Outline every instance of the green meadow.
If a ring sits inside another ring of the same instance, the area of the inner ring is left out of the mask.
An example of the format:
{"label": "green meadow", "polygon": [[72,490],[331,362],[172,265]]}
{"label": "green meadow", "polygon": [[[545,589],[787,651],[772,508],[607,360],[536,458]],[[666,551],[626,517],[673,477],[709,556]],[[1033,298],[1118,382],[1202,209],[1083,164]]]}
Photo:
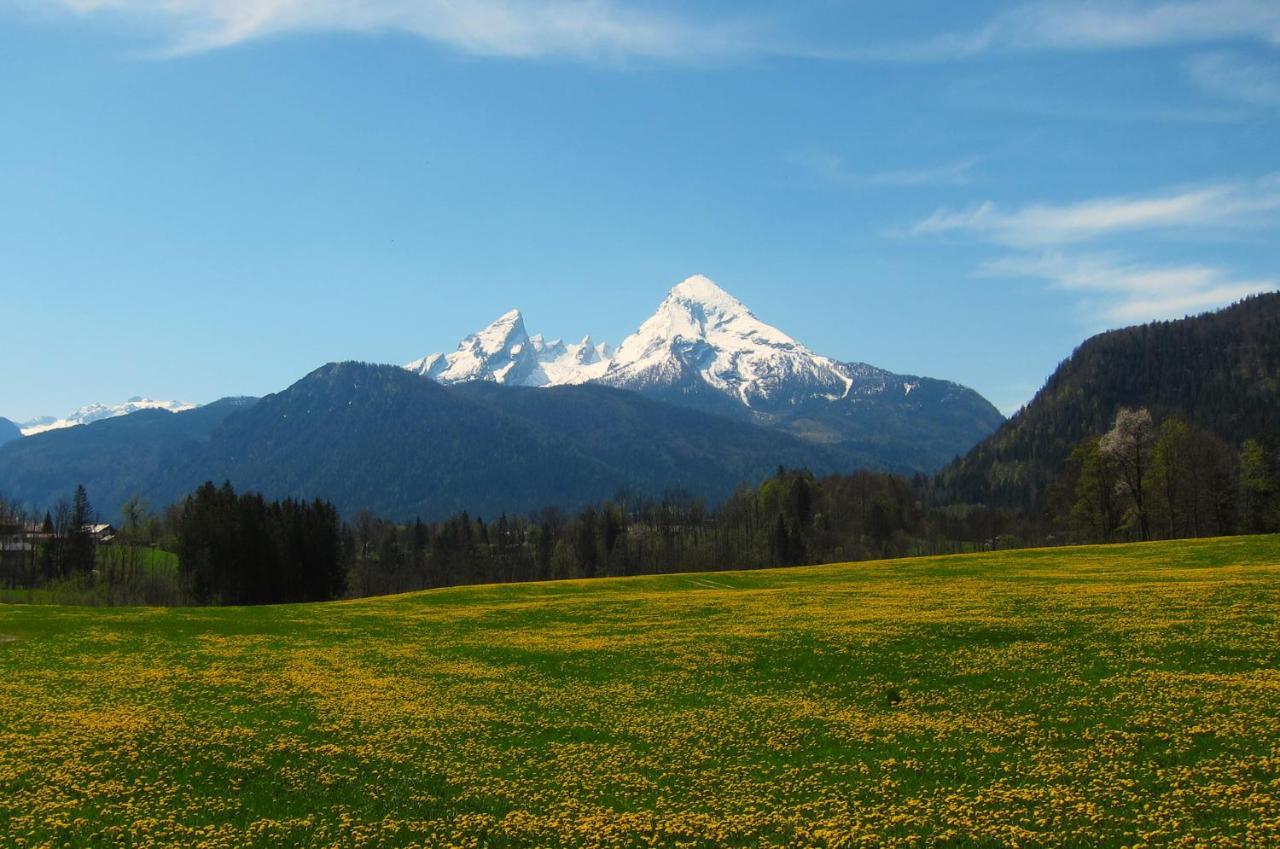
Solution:
{"label": "green meadow", "polygon": [[327,604],[251,608],[121,609],[0,604],[0,846],[644,847],[649,846],[1280,846],[1280,536],[977,554],[791,569],[459,588]]}

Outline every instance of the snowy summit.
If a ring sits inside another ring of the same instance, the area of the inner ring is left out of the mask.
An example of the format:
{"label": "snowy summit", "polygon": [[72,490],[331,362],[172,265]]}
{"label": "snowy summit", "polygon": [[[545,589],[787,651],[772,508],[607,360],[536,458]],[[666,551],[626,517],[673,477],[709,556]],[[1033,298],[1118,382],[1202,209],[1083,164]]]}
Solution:
{"label": "snowy summit", "polygon": [[435,353],[406,364],[406,369],[444,383],[486,380],[509,385],[540,387],[596,382],[623,388],[653,391],[669,388],[684,393],[710,391],[753,409],[792,406],[807,399],[840,400],[857,391],[854,383],[870,377],[875,392],[880,392],[886,372],[868,366],[843,363],[817,354],[784,332],[758,319],[747,306],[703,274],[691,276],[673,287],[654,313],[615,350],[588,337],[575,345],[528,335],[520,311],[508,312],[483,329],[466,337],[452,354]]}
{"label": "snowy summit", "polygon": [[606,344],[594,344],[589,336],[575,344],[566,344],[560,339],[546,341],[541,335],[529,336],[520,310],[510,310],[483,329],[464,338],[455,351],[449,354],[435,353],[409,363],[404,368],[446,384],[482,380],[512,385],[537,387],[582,383],[599,377],[607,366],[613,350]]}
{"label": "snowy summit", "polygon": [[673,288],[654,314],[622,343],[601,382],[621,387],[688,386],[700,383],[735,398],[749,407],[777,398],[781,392],[837,399],[849,394],[853,382],[836,361],[817,355],[782,331],[761,321],[742,303],[704,275],[694,275]]}

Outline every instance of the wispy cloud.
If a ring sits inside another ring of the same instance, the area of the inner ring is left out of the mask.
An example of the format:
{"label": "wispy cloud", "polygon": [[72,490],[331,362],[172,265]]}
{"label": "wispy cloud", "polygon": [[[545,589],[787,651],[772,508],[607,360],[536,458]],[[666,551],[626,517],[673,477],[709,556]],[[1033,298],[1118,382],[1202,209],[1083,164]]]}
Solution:
{"label": "wispy cloud", "polygon": [[1038,50],[1105,50],[1246,40],[1280,45],[1280,5],[1272,0],[1184,0],[1180,2],[1137,2],[1122,0],[1083,2],[1042,2],[1015,7],[971,31],[946,33],[908,43],[873,47],[844,54],[850,58],[897,61],[948,61],[1001,51]]}
{"label": "wispy cloud", "polygon": [[1070,256],[1060,253],[1046,253],[1041,255],[1007,257],[985,262],[977,271],[980,276],[1043,279],[1058,288],[1084,293],[1088,296],[1083,305],[1090,314],[1110,324],[1179,317],[1225,305],[1248,296],[1280,288],[1280,282],[1275,279],[1238,279],[1222,268],[1200,265],[1159,266],[1126,261],[1113,255]]}
{"label": "wispy cloud", "polygon": [[1205,91],[1218,96],[1262,106],[1280,106],[1280,60],[1273,58],[1266,60],[1249,59],[1232,52],[1221,51],[1195,55],[1188,61],[1188,71],[1193,82]]}
{"label": "wispy cloud", "polygon": [[[1245,230],[1268,233],[1280,226],[1275,212],[1280,209],[1280,174],[1251,181],[1221,181],[1191,189],[1169,190],[1145,196],[1103,197],[1062,205],[1034,204],[1006,211],[989,201],[965,211],[939,210],[910,229],[911,236],[946,234],[963,237],[1014,251],[985,261],[976,270],[977,276],[1045,280],[1052,288],[1076,293],[1080,309],[1090,320],[1107,326],[1180,316],[1222,306],[1249,295],[1280,288],[1280,277],[1239,275],[1219,266],[1204,264],[1163,264],[1133,257],[1142,250],[1141,238],[1165,231],[1196,239]],[[1114,244],[1120,239],[1124,252],[1081,252],[1080,244]]]}
{"label": "wispy cloud", "polygon": [[310,31],[383,32],[406,33],[468,53],[515,58],[563,57],[597,60],[641,59],[707,61],[765,50],[757,28],[745,21],[706,22],[619,0],[162,0],[53,0],[56,5],[81,16],[113,15],[159,29],[169,40],[168,53],[180,54],[213,50],[273,36]]}
{"label": "wispy cloud", "polygon": [[1280,209],[1280,174],[1273,174],[1252,182],[1221,182],[1192,189],[1178,190],[1145,197],[1129,196],[1099,198],[1066,205],[1033,205],[1006,211],[990,200],[961,212],[941,208],[911,227],[912,236],[964,232],[1000,244],[1029,247],[1087,241],[1117,234],[1170,229],[1193,229],[1203,232],[1215,229],[1259,227],[1259,216]]}
{"label": "wispy cloud", "polygon": [[561,57],[597,60],[647,59],[710,62],[755,55],[781,55],[816,59],[880,61],[950,61],[1000,51],[1109,49],[1248,41],[1280,45],[1280,5],[1272,0],[1182,0],[1173,3],[1144,0],[1053,0],[1017,6],[972,29],[924,36],[910,42],[853,46],[800,39],[754,18],[692,15],[676,4],[664,10],[642,0],[9,0],[39,10],[60,9],[85,17],[117,16],[156,29],[168,39],[167,54],[209,51],[274,36],[303,32],[402,32],[473,54],[518,58]]}
{"label": "wispy cloud", "polygon": [[971,182],[971,172],[978,160],[975,156],[939,166],[916,169],[861,171],[850,168],[842,157],[824,151],[810,150],[793,156],[792,160],[823,181],[834,185],[852,188],[937,186],[944,185],[963,185]]}

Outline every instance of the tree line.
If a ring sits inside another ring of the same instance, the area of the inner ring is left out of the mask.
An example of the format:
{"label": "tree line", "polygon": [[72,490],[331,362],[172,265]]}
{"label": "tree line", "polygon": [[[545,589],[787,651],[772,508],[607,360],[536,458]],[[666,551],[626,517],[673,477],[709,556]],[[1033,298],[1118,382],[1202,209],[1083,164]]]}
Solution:
{"label": "tree line", "polygon": [[758,486],[741,488],[715,510],[676,492],[656,501],[622,496],[568,516],[557,510],[490,521],[463,513],[440,523],[395,523],[361,512],[348,530],[352,587],[362,595],[455,584],[627,575],[664,572],[755,568],[1049,545],[1166,539],[1280,531],[1280,458],[1272,441],[1252,437],[1236,449],[1210,431],[1170,416],[1158,424],[1147,409],[1121,409],[1107,433],[1083,439],[1058,471],[1044,512],[951,502],[934,478],[868,472],[817,477],[806,471],[781,469]]}
{"label": "tree line", "polygon": [[341,523],[334,505],[319,499],[307,503],[290,499],[269,502],[259,493],[236,493],[228,481],[218,488],[208,481],[183,501],[172,521],[182,587],[193,602],[200,604],[252,604],[321,601],[343,597],[346,589],[346,570],[342,547]]}
{"label": "tree line", "polygon": [[[342,524],[335,507],[327,501],[268,501],[257,493],[236,493],[229,482],[217,487],[210,482],[159,514],[150,513],[140,498],[130,498],[123,508],[120,528],[112,528],[108,538],[94,532],[97,519],[84,486],[78,486],[71,500],[60,502],[37,521],[34,514],[0,497],[0,590],[27,590],[26,599],[98,604],[255,604],[330,600],[345,596],[348,567]],[[23,595],[11,591],[8,598],[24,601]]]}
{"label": "tree line", "polygon": [[[111,546],[97,546],[79,530],[94,518],[84,488],[44,516],[39,542],[30,550],[0,551],[0,586],[93,586],[107,603],[260,604],[364,596],[451,585],[767,567],[1047,545],[1280,531],[1280,464],[1274,440],[1262,436],[1234,446],[1208,430],[1172,416],[1157,422],[1148,410],[1121,408],[1107,432],[1080,440],[1053,479],[1042,512],[953,502],[936,479],[864,471],[823,477],[783,467],[757,486],[742,487],[716,508],[677,490],[655,499],[623,494],[572,513],[552,508],[525,515],[474,516],[466,511],[440,521],[396,522],[363,511],[344,521],[329,501],[273,501],[210,482],[157,515],[132,498]],[[8,540],[25,515],[0,499],[0,536]],[[147,550],[175,552],[170,569],[140,568]]]}
{"label": "tree line", "polygon": [[1170,415],[1158,424],[1147,409],[1120,408],[1110,429],[1104,435],[1087,437],[1075,446],[1049,493],[1047,513],[1054,533],[1077,542],[1101,542],[1125,539],[1181,538],[1280,531],[1280,472],[1275,441],[1267,435],[1247,439],[1236,449],[1211,431]]}

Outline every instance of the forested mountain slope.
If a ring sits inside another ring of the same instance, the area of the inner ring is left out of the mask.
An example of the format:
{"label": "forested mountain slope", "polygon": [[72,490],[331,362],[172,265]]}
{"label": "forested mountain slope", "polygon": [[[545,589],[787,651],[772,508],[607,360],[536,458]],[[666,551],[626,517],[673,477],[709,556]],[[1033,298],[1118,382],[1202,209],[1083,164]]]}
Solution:
{"label": "forested mountain slope", "polygon": [[1174,321],[1164,321],[1106,332],[1086,340],[1055,372],[1027,406],[1006,422],[997,432],[938,475],[938,492],[943,499],[1033,510],[1042,505],[1048,488],[1073,448],[1086,436],[1104,433],[1111,425],[1119,407],[1147,407],[1158,420],[1172,415],[1206,428],[1232,444],[1268,434],[1280,435],[1280,293],[1255,296],[1220,311]]}
{"label": "forested mountain slope", "polygon": [[789,435],[743,422],[668,405],[630,392],[599,386],[565,386],[543,391],[486,384],[445,386],[395,366],[338,363],[323,366],[284,390],[231,411],[222,403],[179,414],[151,411],[27,438],[0,448],[0,493],[27,505],[50,505],[83,482],[101,511],[110,518],[128,495],[141,494],[155,508],[178,500],[206,480],[233,482],[238,489],[259,490],[270,497],[329,498],[347,515],[368,508],[387,518],[439,518],[464,510],[486,515],[536,510],[550,506],[572,509],[627,491],[655,497],[672,488],[716,502],[742,483],[757,483],[779,465],[835,471],[856,467],[859,457],[849,450],[810,444]]}
{"label": "forested mountain slope", "polygon": [[4,417],[0,417],[0,444],[18,439],[22,436],[20,428],[12,421]]}

